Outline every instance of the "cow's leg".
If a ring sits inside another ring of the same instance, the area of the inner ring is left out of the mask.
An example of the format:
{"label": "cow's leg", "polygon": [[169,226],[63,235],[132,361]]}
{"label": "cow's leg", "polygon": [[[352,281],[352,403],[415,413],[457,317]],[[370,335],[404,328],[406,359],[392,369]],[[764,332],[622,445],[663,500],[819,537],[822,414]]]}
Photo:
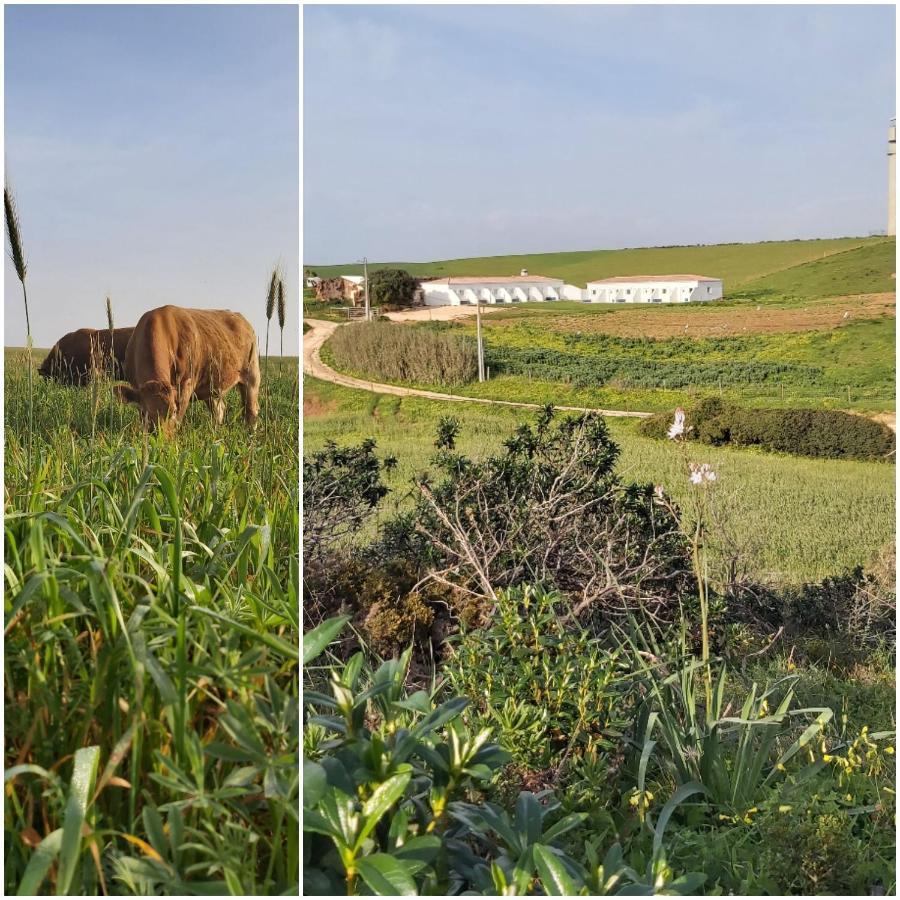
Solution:
{"label": "cow's leg", "polygon": [[238,385],[243,404],[245,421],[249,426],[254,426],[259,414],[259,407],[258,398],[260,383],[260,371],[257,351],[254,345],[251,357],[247,366],[242,373],[241,379]]}
{"label": "cow's leg", "polygon": [[214,421],[215,425],[222,425],[224,421],[226,406],[224,397],[212,394],[207,398],[206,402]]}
{"label": "cow's leg", "polygon": [[183,419],[187,412],[188,407],[196,385],[194,380],[190,378],[185,378],[177,385],[175,420],[179,424]]}

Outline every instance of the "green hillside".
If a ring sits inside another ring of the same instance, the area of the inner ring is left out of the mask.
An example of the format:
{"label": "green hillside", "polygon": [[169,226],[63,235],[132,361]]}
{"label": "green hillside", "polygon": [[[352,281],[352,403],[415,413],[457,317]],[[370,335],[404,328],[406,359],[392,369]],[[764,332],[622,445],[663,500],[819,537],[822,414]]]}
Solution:
{"label": "green hillside", "polygon": [[[515,275],[524,267],[531,272],[565,279],[569,283],[582,286],[589,280],[620,275],[687,273],[722,277],[727,292],[752,284],[755,288],[761,279],[850,251],[865,251],[874,255],[860,266],[883,263],[885,258],[893,259],[895,240],[881,237],[734,244],[585,251],[488,257],[417,263],[370,263],[370,270],[387,266],[404,268],[414,275],[450,276],[457,275]],[[358,264],[308,267],[324,278],[344,274],[362,274],[362,267]],[[844,257],[837,268],[848,267],[849,259]],[[867,288],[861,290],[889,290],[893,287]],[[830,277],[826,272],[822,277],[825,281]]]}
{"label": "green hillside", "polygon": [[808,299],[852,294],[889,292],[895,290],[896,242],[892,240],[883,240],[809,262],[760,278],[745,285],[747,292],[758,296],[777,295]]}

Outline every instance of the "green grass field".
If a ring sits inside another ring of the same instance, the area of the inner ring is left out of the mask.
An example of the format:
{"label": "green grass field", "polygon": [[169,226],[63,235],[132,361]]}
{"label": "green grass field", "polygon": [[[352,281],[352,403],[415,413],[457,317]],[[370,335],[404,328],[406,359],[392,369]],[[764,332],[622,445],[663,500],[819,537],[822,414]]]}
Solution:
{"label": "green grass field", "polygon": [[[691,446],[691,459],[711,463],[719,474],[715,498],[755,577],[793,583],[817,580],[867,562],[894,539],[894,467],[883,464],[809,460],[744,451]],[[459,446],[464,452],[488,453],[530,413],[526,411],[374,395],[304,378],[304,446],[306,454],[330,439],[344,445],[374,437],[380,453],[396,455],[399,465],[388,477],[392,491],[380,509],[382,520],[406,503],[410,479],[425,468],[432,451],[436,425],[441,417],[449,414],[462,420]],[[622,451],[618,469],[630,480],[660,483],[677,499],[684,502],[689,494],[684,461],[674,445],[635,435],[633,421],[608,419],[609,426]]]}
{"label": "green grass field", "polygon": [[[460,275],[517,275],[523,267],[532,273],[562,278],[569,283],[582,286],[589,280],[622,275],[685,273],[722,277],[727,293],[746,288],[766,277],[849,250],[866,249],[864,259],[869,261],[869,254],[893,256],[896,241],[881,237],[849,238],[696,246],[600,250],[472,258],[427,262],[369,263],[370,270],[386,267],[401,267],[414,275],[441,277]],[[311,264],[307,267],[323,278],[344,274],[362,274],[362,266],[358,264],[319,266]],[[843,258],[837,266],[838,273],[852,263]],[[891,286],[865,289],[868,290],[892,290]]]}
{"label": "green grass field", "polygon": [[858,248],[800,264],[750,281],[742,293],[763,297],[785,297],[810,298],[849,295],[870,292],[886,292],[895,290],[896,240],[877,239]]}
{"label": "green grass field", "polygon": [[297,894],[299,881],[298,747],[299,565],[297,359],[273,359],[260,398],[262,409],[258,428],[250,435],[240,419],[238,391],[228,394],[228,419],[216,430],[204,404],[195,403],[173,440],[145,436],[135,408],[118,404],[107,383],[85,389],[60,387],[35,376],[33,410],[30,417],[24,352],[7,352],[5,378],[5,830],[5,894]]}

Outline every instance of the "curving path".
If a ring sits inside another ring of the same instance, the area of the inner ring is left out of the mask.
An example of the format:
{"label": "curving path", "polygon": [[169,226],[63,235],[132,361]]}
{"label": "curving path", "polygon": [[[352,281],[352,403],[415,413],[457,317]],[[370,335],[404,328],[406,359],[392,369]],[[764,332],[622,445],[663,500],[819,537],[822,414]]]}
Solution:
{"label": "curving path", "polygon": [[[303,370],[305,374],[346,387],[364,390],[382,394],[416,397],[442,401],[463,402],[531,409],[541,409],[541,404],[462,396],[374,382],[357,378],[340,373],[327,366],[321,359],[320,352],[322,346],[338,327],[345,327],[340,323],[315,319],[303,320],[311,329],[303,335]],[[646,412],[608,410],[568,406],[555,406],[554,408],[565,411],[598,413],[605,416],[616,417],[645,418],[653,414]]]}

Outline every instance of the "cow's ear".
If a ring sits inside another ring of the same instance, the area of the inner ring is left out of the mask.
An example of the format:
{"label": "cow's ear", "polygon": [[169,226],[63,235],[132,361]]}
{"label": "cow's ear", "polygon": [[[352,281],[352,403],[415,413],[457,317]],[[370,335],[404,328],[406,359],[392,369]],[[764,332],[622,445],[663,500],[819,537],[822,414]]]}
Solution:
{"label": "cow's ear", "polygon": [[113,391],[117,398],[123,403],[139,403],[139,393],[129,385],[115,384],[113,387]]}

